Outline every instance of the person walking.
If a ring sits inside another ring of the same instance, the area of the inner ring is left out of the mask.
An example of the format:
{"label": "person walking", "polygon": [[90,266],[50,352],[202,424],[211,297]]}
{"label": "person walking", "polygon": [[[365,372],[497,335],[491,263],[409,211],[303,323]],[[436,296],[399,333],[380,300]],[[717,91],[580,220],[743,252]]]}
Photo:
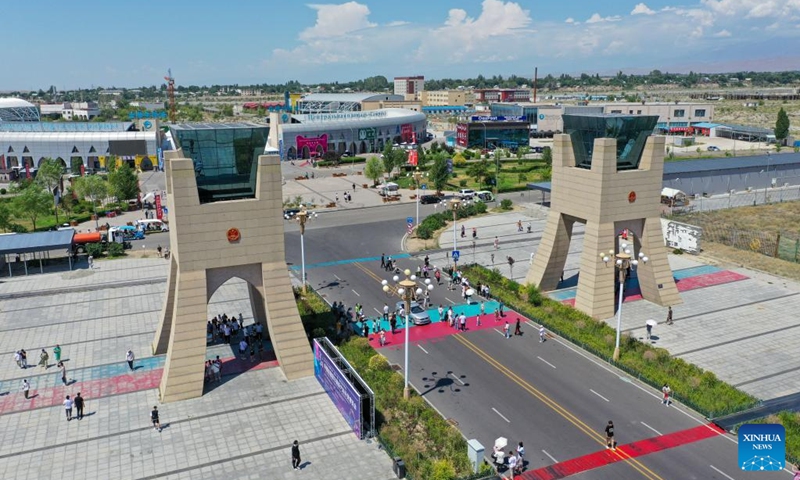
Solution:
{"label": "person walking", "polygon": [[155,430],[156,430],[161,433],[162,428],[161,428],[157,406],[153,406],[153,410],[151,412],[151,421]]}
{"label": "person walking", "polygon": [[54,354],[55,362],[58,363],[61,361],[61,355],[62,351],[61,346],[57,344],[53,350]]}
{"label": "person walking", "polygon": [[59,361],[57,365],[60,371],[60,374],[63,385],[65,386],[67,385],[67,381],[66,368],[63,362],[64,361]]}
{"label": "person walking", "polygon": [[72,417],[72,412],[74,404],[74,401],[69,397],[71,396],[67,395],[64,402],[63,403],[65,410],[67,421],[71,421]]}
{"label": "person walking", "polygon": [[663,395],[662,404],[669,406],[671,403],[671,390],[669,386],[665,383],[663,384],[662,391]]}
{"label": "person walking", "polygon": [[29,398],[30,385],[27,379],[23,379],[21,389],[24,395],[25,400],[26,399],[30,399]]}
{"label": "person walking", "polygon": [[510,326],[508,322],[509,321],[506,321],[504,327],[504,333],[506,338],[509,339],[511,338],[510,331]]}
{"label": "person walking", "polygon": [[134,362],[135,358],[134,354],[132,350],[128,350],[126,354],[126,360],[128,364],[131,371],[134,371]]}
{"label": "person walking", "polygon": [[542,343],[545,341],[545,328],[542,324],[539,329],[539,342]]}
{"label": "person walking", "polygon": [[616,443],[614,439],[614,426],[613,421],[609,420],[605,428],[606,437],[607,443],[607,448],[614,450],[616,450]]}
{"label": "person walking", "polygon": [[79,391],[74,398],[74,405],[76,409],[76,419],[81,420],[84,415],[84,399]]}
{"label": "person walking", "polygon": [[666,322],[667,325],[672,325],[673,323],[673,316],[672,307],[670,306],[669,305],[668,310]]}
{"label": "person walking", "polygon": [[300,466],[301,460],[299,445],[298,441],[296,439],[293,443],[291,450],[292,466],[294,470],[299,470]]}
{"label": "person walking", "polygon": [[49,363],[49,356],[45,349],[42,349],[42,350],[40,354],[40,360],[38,364],[38,365],[43,367],[46,370],[49,366],[48,361]]}

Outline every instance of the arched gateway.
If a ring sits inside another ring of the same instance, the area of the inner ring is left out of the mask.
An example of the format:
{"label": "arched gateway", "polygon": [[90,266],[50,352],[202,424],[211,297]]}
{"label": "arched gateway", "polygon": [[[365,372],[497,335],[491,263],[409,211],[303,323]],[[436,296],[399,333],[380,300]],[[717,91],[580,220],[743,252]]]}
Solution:
{"label": "arched gateway", "polygon": [[[277,155],[252,157],[250,165],[243,164],[241,155],[220,156],[218,162],[202,159],[206,166],[202,175],[198,175],[197,162],[183,157],[183,151],[165,152],[171,253],[166,296],[153,346],[153,353],[167,355],[160,387],[161,400],[166,402],[202,396],[206,342],[207,304],[216,289],[231,278],[238,277],[247,282],[254,320],[265,326],[281,369],[289,380],[313,374],[313,355],[298,313],[285,261],[284,248],[280,161]],[[264,144],[257,132],[252,134],[254,145]],[[231,147],[257,152],[246,144]],[[175,131],[179,141],[183,132]]]}

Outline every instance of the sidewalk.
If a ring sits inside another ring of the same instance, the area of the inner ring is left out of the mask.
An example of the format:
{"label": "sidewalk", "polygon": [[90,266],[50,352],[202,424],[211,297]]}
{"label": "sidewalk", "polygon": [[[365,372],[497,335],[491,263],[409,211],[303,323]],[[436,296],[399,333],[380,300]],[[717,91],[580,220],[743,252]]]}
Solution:
{"label": "sidewalk", "polygon": [[[655,319],[660,323],[653,330],[652,344],[667,349],[672,355],[712,371],[721,379],[761,399],[775,399],[797,392],[800,388],[800,350],[795,348],[793,335],[800,327],[794,316],[786,313],[800,311],[800,283],[739,267],[706,264],[701,257],[669,254],[669,261],[678,284],[684,304],[673,307],[674,326],[665,326],[666,309],[641,299],[635,281],[627,292],[622,314],[622,331],[644,341],[646,320]],[[463,220],[457,227],[457,245],[461,255],[461,263],[477,263],[490,268],[496,268],[509,279],[512,273],[507,261],[508,256],[514,258],[513,279],[524,283],[543,231],[547,210],[537,205],[523,204],[523,213],[501,213]],[[576,225],[565,269],[564,280],[550,297],[568,303],[574,300],[584,227]],[[431,256],[439,259],[453,249],[453,234],[451,229],[440,234],[439,245],[444,251]],[[478,238],[472,248],[471,227],[478,227]],[[468,238],[460,239],[460,226],[464,224]],[[605,320],[612,327],[616,327],[616,316]],[[523,232],[517,232],[517,220],[522,220]],[[493,243],[497,235],[499,248],[495,249]],[[529,222],[532,228],[531,234],[526,231]]]}

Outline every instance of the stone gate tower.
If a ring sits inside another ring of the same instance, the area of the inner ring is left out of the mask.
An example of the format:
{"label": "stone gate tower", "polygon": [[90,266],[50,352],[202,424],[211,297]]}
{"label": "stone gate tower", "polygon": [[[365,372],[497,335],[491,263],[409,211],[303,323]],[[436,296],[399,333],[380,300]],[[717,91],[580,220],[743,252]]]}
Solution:
{"label": "stone gate tower", "polygon": [[645,299],[663,306],[681,303],[664,248],[660,219],[660,195],[662,184],[665,138],[652,135],[658,116],[599,115],[563,115],[565,134],[555,135],[553,153],[551,206],[543,236],[526,281],[538,285],[543,292],[555,289],[563,272],[575,222],[585,223],[585,231],[575,307],[598,319],[610,318],[615,313],[615,269],[601,261],[601,253],[619,249],[619,233],[626,229],[634,235],[633,244],[634,254],[644,250],[649,257],[648,263],[639,263],[637,274],[642,294]]}
{"label": "stone gate tower", "polygon": [[168,402],[201,396],[203,391],[206,340],[207,304],[216,289],[234,276],[246,281],[255,322],[265,325],[281,368],[287,379],[313,375],[313,356],[299,316],[285,262],[280,159],[277,155],[263,155],[268,127],[251,124],[199,124],[195,125],[175,125],[170,128],[180,149],[165,154],[171,255],[166,296],[152,349],[154,354],[167,354],[160,388],[161,401]]}

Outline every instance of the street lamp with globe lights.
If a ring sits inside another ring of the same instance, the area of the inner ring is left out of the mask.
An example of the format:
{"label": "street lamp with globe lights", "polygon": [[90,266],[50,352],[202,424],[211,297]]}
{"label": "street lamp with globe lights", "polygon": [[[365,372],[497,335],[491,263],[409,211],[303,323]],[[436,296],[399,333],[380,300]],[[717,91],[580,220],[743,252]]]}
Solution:
{"label": "street lamp with globe lights", "polygon": [[398,275],[393,275],[392,280],[397,286],[393,289],[385,279],[381,281],[383,291],[389,294],[393,291],[405,302],[405,309],[406,313],[405,324],[404,374],[404,390],[403,394],[405,399],[410,399],[408,358],[409,356],[409,335],[411,302],[415,293],[418,298],[424,292],[423,288],[432,291],[434,287],[430,279],[424,279],[424,286],[417,286],[417,276],[412,274],[411,270],[405,269],[404,271],[405,279],[401,280]]}
{"label": "street lamp with globe lights", "polygon": [[304,235],[306,223],[312,218],[316,218],[317,214],[314,212],[308,212],[305,206],[302,206],[299,212],[296,213],[295,217],[300,227],[301,247],[301,277],[303,293],[305,294],[307,290],[306,287],[305,258],[304,253]]}
{"label": "street lamp with globe lights", "polygon": [[628,269],[635,269],[639,263],[647,263],[649,259],[644,252],[639,252],[638,257],[633,255],[631,247],[627,243],[620,244],[620,252],[616,254],[614,249],[600,255],[602,261],[608,266],[612,259],[615,259],[613,263],[618,272],[619,288],[617,316],[616,335],[615,347],[613,355],[614,362],[619,360],[620,352],[621,318],[623,295],[625,281],[628,273]]}

